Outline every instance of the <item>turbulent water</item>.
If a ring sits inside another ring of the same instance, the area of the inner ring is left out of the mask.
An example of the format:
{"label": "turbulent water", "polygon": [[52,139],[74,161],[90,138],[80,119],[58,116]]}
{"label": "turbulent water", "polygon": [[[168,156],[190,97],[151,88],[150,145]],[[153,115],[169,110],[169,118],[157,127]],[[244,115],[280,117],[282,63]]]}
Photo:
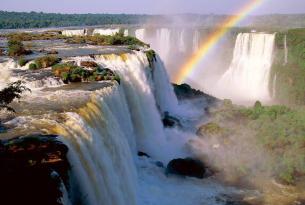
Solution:
{"label": "turbulent water", "polygon": [[232,61],[230,66],[220,79],[217,86],[218,90],[216,91],[220,97],[232,99],[236,101],[253,101],[257,100],[268,101],[271,97],[269,91],[270,72],[272,64],[275,34],[254,33],[240,33],[237,37]]}

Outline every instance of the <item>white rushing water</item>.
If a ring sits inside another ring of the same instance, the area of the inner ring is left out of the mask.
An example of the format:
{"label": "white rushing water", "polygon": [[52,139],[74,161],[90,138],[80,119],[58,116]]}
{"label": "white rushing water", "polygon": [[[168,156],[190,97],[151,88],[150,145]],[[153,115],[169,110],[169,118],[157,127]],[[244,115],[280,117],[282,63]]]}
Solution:
{"label": "white rushing water", "polygon": [[[135,53],[116,55],[105,55],[95,56],[95,61],[103,67],[116,71],[121,77],[121,81],[122,91],[126,97],[126,102],[131,114],[130,114],[136,138],[138,150],[143,150],[155,158],[161,160],[165,160],[164,148],[165,140],[163,125],[161,121],[161,114],[158,109],[159,108],[161,112],[166,111],[173,112],[177,110],[178,102],[168,78],[167,74],[163,65],[159,58],[157,57],[154,68],[150,68],[147,58],[144,52],[135,52]],[[93,60],[89,57],[77,57],[72,60],[79,62],[82,60]]]}
{"label": "white rushing water", "polygon": [[[65,131],[58,131],[64,136],[63,141],[70,147],[68,156],[69,160],[72,165],[71,178],[72,184],[71,197],[74,202],[80,201],[84,204],[94,205],[99,204],[133,205],[136,204],[136,172],[133,157],[135,153],[131,150],[134,143],[130,136],[133,136],[132,129],[127,123],[131,121],[128,115],[124,118],[128,121],[121,125],[122,112],[118,117],[115,109],[110,109],[114,107],[118,110],[123,110],[127,108],[123,106],[119,93],[112,94],[119,91],[112,88],[104,88],[100,93],[93,97],[92,101],[81,112],[81,116],[75,113],[67,113],[67,119],[64,125],[60,124],[59,129]],[[129,113],[126,109],[124,114]]]}
{"label": "white rushing water", "polygon": [[121,30],[118,28],[114,29],[95,29],[94,28],[93,35],[97,34],[104,35],[113,35],[119,32]]}
{"label": "white rushing water", "polygon": [[285,55],[284,60],[284,64],[285,66],[288,62],[288,52],[287,39],[287,35],[285,35],[284,40],[284,55]]}
{"label": "white rushing water", "polygon": [[66,30],[62,31],[62,35],[67,36],[82,36],[86,35],[86,33],[85,29],[81,29],[79,30]]}
{"label": "white rushing water", "polygon": [[237,101],[257,101],[255,100],[267,101],[271,98],[269,90],[270,71],[272,64],[275,34],[254,33],[240,33],[237,37],[234,52],[233,59],[229,68],[220,79],[217,84],[218,91],[217,89],[218,96],[231,99]]}

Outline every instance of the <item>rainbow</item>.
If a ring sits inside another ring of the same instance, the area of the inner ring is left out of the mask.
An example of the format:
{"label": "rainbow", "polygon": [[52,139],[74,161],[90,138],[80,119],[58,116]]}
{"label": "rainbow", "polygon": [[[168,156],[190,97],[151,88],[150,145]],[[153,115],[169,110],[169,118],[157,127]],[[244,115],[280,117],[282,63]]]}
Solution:
{"label": "rainbow", "polygon": [[224,20],[224,21],[212,34],[208,36],[207,40],[200,46],[198,51],[185,63],[174,78],[174,82],[180,84],[197,68],[198,68],[198,64],[204,59],[209,52],[229,30],[237,24],[242,20],[251,12],[263,3],[264,0],[251,0],[246,4],[233,16],[231,16]]}

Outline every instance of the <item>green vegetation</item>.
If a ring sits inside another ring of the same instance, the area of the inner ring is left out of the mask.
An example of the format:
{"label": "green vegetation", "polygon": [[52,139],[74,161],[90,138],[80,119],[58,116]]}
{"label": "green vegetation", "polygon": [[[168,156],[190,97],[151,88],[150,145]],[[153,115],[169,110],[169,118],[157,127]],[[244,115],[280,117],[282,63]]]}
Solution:
{"label": "green vegetation", "polygon": [[43,40],[51,40],[62,39],[66,39],[67,37],[62,35],[57,31],[45,31],[47,32],[39,33],[12,33],[1,35],[1,37],[4,37],[12,40],[23,41]]}
{"label": "green vegetation", "polygon": [[[269,153],[271,159],[267,165],[261,164],[260,170],[271,170],[271,173],[277,178],[286,183],[294,183],[296,178],[301,176],[305,176],[305,109],[301,108],[289,108],[285,106],[273,105],[275,106],[262,106],[260,102],[256,102],[254,106],[249,108],[239,107],[232,105],[229,106],[224,104],[212,114],[214,122],[205,126],[205,130],[211,131],[220,130],[219,124],[227,125],[226,129],[231,130],[234,134],[234,138],[237,138],[239,132],[248,134],[245,134],[257,144],[251,146],[260,146],[262,151]],[[245,162],[243,166],[248,166]]]}
{"label": "green vegetation", "polygon": [[29,89],[23,85],[21,81],[17,81],[17,82],[12,83],[2,90],[0,90],[0,109],[6,109],[14,112],[14,110],[12,107],[8,106],[13,100],[22,98],[21,97],[21,94],[27,91],[30,91],[30,89]]}
{"label": "green vegetation", "polygon": [[21,41],[17,40],[9,40],[8,43],[8,55],[11,56],[18,56],[25,55],[29,53],[29,51],[27,51],[24,47],[23,43]]}
{"label": "green vegetation", "polygon": [[25,65],[27,65],[25,64],[29,61],[25,60],[22,56],[20,59],[19,57],[18,63],[20,67],[21,65],[21,67]]}
{"label": "green vegetation", "polygon": [[25,13],[27,12],[12,12],[0,11],[0,29],[33,28],[59,27],[78,26],[108,25],[113,24],[138,24],[145,23],[147,19],[148,15],[137,15],[115,14],[62,14],[35,12]]}
{"label": "green vegetation", "polygon": [[68,38],[66,42],[72,44],[82,44],[84,43],[92,45],[131,45],[146,46],[146,44],[134,37],[130,36],[124,36],[124,34],[122,33],[117,33],[114,35],[101,35],[97,34],[92,36],[75,36]]}
{"label": "green vegetation", "polygon": [[120,83],[120,79],[118,75],[109,69],[102,69],[98,67],[96,67],[92,70],[88,70],[82,67],[77,66],[69,63],[62,63],[64,64],[59,64],[55,65],[52,69],[54,76],[59,77],[63,80],[64,84],[65,83],[88,81],[95,81],[110,80],[114,80]]}
{"label": "green vegetation", "polygon": [[60,62],[61,60],[61,59],[53,55],[49,55],[45,56],[38,58],[35,60],[36,68],[36,69],[47,68],[56,64]]}
{"label": "green vegetation", "polygon": [[154,64],[153,64],[156,59],[156,52],[155,51],[151,49],[152,50],[145,51],[149,64],[152,69],[153,67]]}
{"label": "green vegetation", "polygon": [[[271,77],[270,82],[274,82],[273,81],[276,75],[275,97],[279,102],[287,104],[296,104],[301,105],[305,103],[305,44],[305,29],[294,29],[284,33],[278,33],[276,36],[276,46],[274,64],[273,62]],[[288,62],[286,65],[284,60],[285,58],[284,41],[286,35],[287,40],[288,54]],[[270,83],[270,89],[273,93],[272,83]]]}
{"label": "green vegetation", "polygon": [[29,69],[32,70],[37,70],[38,69],[36,64],[35,63],[31,63],[29,66]]}

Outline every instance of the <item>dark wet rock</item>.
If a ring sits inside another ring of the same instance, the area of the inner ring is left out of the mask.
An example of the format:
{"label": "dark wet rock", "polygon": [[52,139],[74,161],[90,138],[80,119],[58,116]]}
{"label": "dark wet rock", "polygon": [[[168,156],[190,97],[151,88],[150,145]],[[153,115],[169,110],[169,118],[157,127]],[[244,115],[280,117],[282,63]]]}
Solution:
{"label": "dark wet rock", "polygon": [[5,55],[4,50],[0,48],[0,56],[1,56]]}
{"label": "dark wet rock", "polygon": [[0,135],[2,133],[6,133],[7,132],[7,128],[3,125],[0,123]]}
{"label": "dark wet rock", "polygon": [[179,119],[172,116],[171,117],[167,111],[166,113],[165,111],[164,116],[162,120],[164,127],[172,127],[176,126],[181,127],[181,124]]}
{"label": "dark wet rock", "polygon": [[47,51],[47,54],[52,55],[58,54],[58,51],[54,50],[49,50],[51,51]]}
{"label": "dark wet rock", "polygon": [[138,153],[138,157],[139,155],[140,157],[144,156],[148,158],[150,158],[150,157],[147,153],[139,151]]}
{"label": "dark wet rock", "polygon": [[161,168],[164,168],[164,164],[162,162],[158,161],[154,163],[156,164],[155,165]]}
{"label": "dark wet rock", "polygon": [[239,197],[238,195],[234,196],[233,195],[231,196],[226,194],[222,194],[222,195],[216,197],[215,200],[216,202],[226,205],[251,205],[250,203],[243,200],[243,196],[240,195]]}
{"label": "dark wet rock", "polygon": [[93,61],[82,61],[80,65],[83,67],[91,68],[95,68],[99,67],[97,63]]}
{"label": "dark wet rock", "polygon": [[170,161],[167,166],[166,170],[166,174],[172,174],[176,175],[193,177],[200,178],[204,178],[206,172],[206,168],[202,162],[198,160],[190,158],[186,158],[184,159],[178,158],[180,159],[175,159]]}
{"label": "dark wet rock", "polygon": [[[61,204],[58,199],[60,199],[62,195],[60,188],[62,182],[67,182],[68,176],[69,164],[66,155],[68,151],[68,147],[59,141],[57,140],[57,136],[49,135],[34,135],[32,136],[20,137],[8,140],[0,141],[0,179],[1,183],[0,190],[1,195],[0,200],[0,204],[18,205],[22,204],[41,205],[57,205]],[[54,173],[57,173],[56,177],[54,177]]]}
{"label": "dark wet rock", "polygon": [[178,99],[181,100],[186,99],[190,99],[194,98],[203,97],[206,99],[209,104],[211,104],[215,103],[219,101],[218,99],[203,92],[199,90],[193,89],[190,85],[186,84],[176,85],[178,84],[173,84],[175,93],[176,94]]}

